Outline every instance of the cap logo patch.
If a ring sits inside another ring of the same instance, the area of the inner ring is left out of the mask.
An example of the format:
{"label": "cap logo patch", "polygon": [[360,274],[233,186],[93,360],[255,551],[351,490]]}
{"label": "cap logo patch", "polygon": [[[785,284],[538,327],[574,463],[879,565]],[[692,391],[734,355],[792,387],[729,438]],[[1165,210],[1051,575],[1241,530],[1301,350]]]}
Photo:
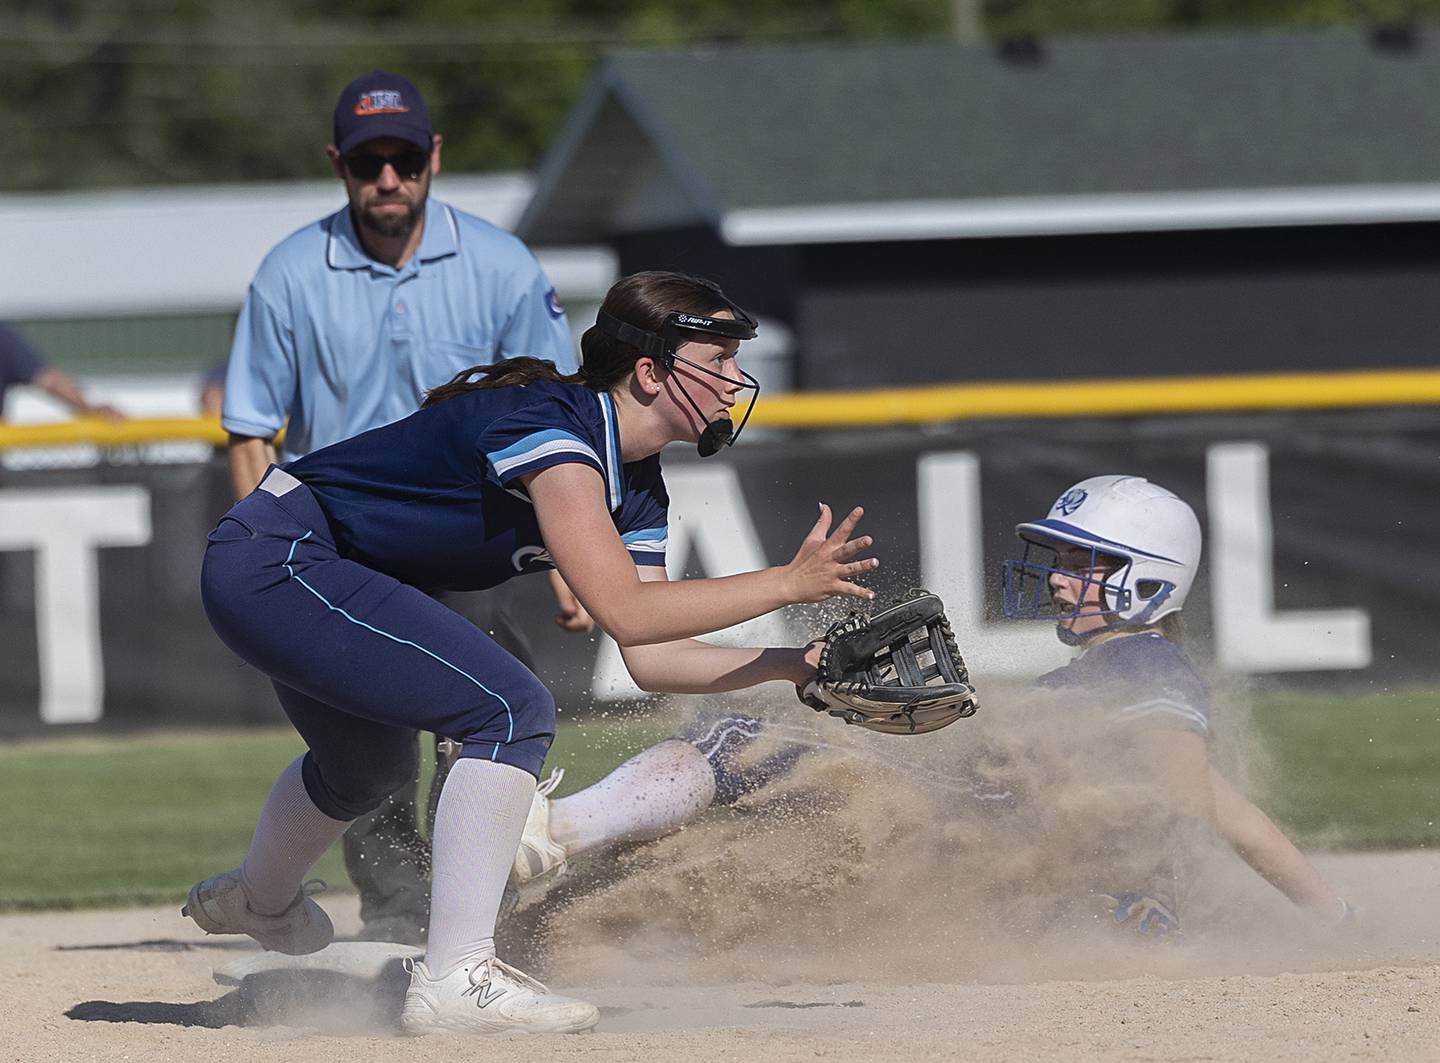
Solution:
{"label": "cap logo patch", "polygon": [[554,288],[550,288],[546,297],[546,304],[548,312],[552,318],[558,318],[562,316],[564,312]]}
{"label": "cap logo patch", "polygon": [[1081,488],[1073,488],[1062,494],[1053,508],[1065,516],[1069,516],[1079,508],[1088,497],[1088,492]]}
{"label": "cap logo patch", "polygon": [[396,90],[377,90],[361,94],[355,105],[353,113],[358,116],[382,114],[405,113],[411,109],[404,104],[401,93]]}

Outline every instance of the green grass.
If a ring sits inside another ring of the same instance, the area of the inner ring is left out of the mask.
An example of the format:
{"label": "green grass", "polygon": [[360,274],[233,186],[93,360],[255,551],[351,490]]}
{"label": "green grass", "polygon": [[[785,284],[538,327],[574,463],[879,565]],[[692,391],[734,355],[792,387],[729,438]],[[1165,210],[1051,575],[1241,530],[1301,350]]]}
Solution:
{"label": "green grass", "polygon": [[[0,910],[180,902],[193,882],[241,860],[261,802],[275,776],[301,749],[298,738],[287,730],[13,742],[0,752]],[[1440,844],[1440,691],[1413,691],[1363,696],[1288,693],[1261,697],[1254,706],[1249,731],[1268,765],[1260,798],[1267,811],[1302,843],[1334,847],[1381,848]],[[563,724],[548,764],[567,769],[562,794],[590,784],[624,758],[669,732],[664,718],[618,717]],[[347,882],[337,850],[328,854],[314,873],[338,887]]]}
{"label": "green grass", "polygon": [[[101,739],[59,739],[12,743],[0,750],[0,910],[79,907],[180,902],[194,881],[237,864],[244,854],[260,806],[275,777],[304,747],[289,729]],[[567,769],[563,793],[590,784],[624,758],[667,733],[663,722],[631,717],[562,725],[548,763]],[[347,880],[337,845],[312,873],[342,889]]]}
{"label": "green grass", "polygon": [[1292,832],[1298,842],[1348,848],[1405,848],[1440,844],[1440,690],[1414,690],[1364,696],[1289,694],[1267,696],[1256,705],[1252,721],[1273,770],[1261,796],[1269,814]]}

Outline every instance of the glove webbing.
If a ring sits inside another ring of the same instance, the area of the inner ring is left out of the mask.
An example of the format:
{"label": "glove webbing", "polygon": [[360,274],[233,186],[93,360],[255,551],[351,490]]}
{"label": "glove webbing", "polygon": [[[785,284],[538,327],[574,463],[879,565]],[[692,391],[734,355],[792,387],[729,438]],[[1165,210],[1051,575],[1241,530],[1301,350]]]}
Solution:
{"label": "glove webbing", "polygon": [[954,663],[959,654],[948,625],[943,620],[929,622],[924,629],[916,629],[902,642],[890,647],[888,653],[876,661],[876,681],[883,684],[894,683],[897,672],[900,684],[910,686],[926,686],[936,682],[952,683],[965,682],[969,679],[956,669]]}
{"label": "glove webbing", "polygon": [[913,590],[904,600],[867,618],[854,613],[831,625],[826,635],[815,681],[799,691],[801,700],[811,707],[875,731],[896,734],[923,734],[974,714],[978,706],[940,599],[927,591]]}
{"label": "glove webbing", "polygon": [[[832,627],[828,635],[831,640],[842,631],[870,626],[870,634],[880,644],[874,646],[868,663],[860,669],[869,683],[878,686],[902,686],[921,687],[936,683],[968,683],[968,671],[956,664],[961,658],[952,630],[937,597],[917,588],[903,601],[867,621],[854,613]],[[887,621],[912,625],[890,633],[885,631]],[[851,646],[850,651],[864,651],[864,646]],[[861,662],[851,659],[852,668]],[[925,627],[912,626],[922,621]]]}

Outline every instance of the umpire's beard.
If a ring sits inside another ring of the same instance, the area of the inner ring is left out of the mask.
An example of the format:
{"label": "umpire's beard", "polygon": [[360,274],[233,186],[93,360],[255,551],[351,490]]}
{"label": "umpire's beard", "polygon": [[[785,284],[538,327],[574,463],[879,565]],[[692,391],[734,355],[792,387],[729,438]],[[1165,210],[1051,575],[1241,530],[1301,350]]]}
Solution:
{"label": "umpire's beard", "polygon": [[[361,227],[377,236],[391,239],[408,237],[423,218],[427,196],[422,195],[402,214],[377,214],[367,207],[357,212],[359,222]],[[386,200],[387,204],[396,200]]]}

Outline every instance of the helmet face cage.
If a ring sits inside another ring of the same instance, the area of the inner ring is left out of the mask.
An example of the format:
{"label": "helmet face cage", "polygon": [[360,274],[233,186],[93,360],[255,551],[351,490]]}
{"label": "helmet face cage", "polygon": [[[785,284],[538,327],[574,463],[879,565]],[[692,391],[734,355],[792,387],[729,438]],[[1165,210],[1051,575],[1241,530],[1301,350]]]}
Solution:
{"label": "helmet face cage", "polygon": [[[1088,565],[1082,571],[1058,565],[1058,546],[1026,539],[1022,558],[1005,561],[1002,575],[1002,610],[1005,618],[1062,621],[1087,617],[1107,617],[1117,619],[1130,610],[1133,598],[1132,589],[1126,584],[1133,565],[1129,559],[1104,553],[1091,545]],[[1049,578],[1056,574],[1078,581],[1080,585],[1076,603],[1067,609],[1054,598]],[[1086,604],[1091,586],[1099,588],[1099,604]]]}
{"label": "helmet face cage", "polygon": [[[1057,635],[1065,643],[1079,645],[1104,631],[1135,630],[1150,626],[1181,609],[1193,584],[1201,554],[1201,530],[1193,509],[1174,493],[1139,476],[1106,474],[1083,479],[1060,494],[1044,517],[1016,525],[1016,534],[1026,545],[1022,560],[1008,562],[1002,575],[1004,612],[1007,617],[1058,620]],[[1099,598],[1099,603],[1062,608],[1055,604],[1048,582],[1057,573],[1079,582],[1083,597]],[[1099,617],[1077,633],[1073,621],[1082,617]],[[1083,567],[1088,552],[1089,571],[1073,571]],[[1088,593],[1091,585],[1099,587],[1099,595]]]}
{"label": "helmet face cage", "polygon": [[[674,371],[677,361],[703,374],[750,391],[749,403],[739,423],[732,431],[722,434],[717,445],[733,445],[748,421],[758,399],[760,384],[755,377],[735,363],[734,368],[743,379],[737,380],[678,355],[677,350],[685,341],[695,339],[697,334],[744,341],[755,337],[759,324],[751,315],[716,291],[715,296],[735,315],[733,319],[719,318],[676,311],[669,313],[659,332],[653,332],[631,325],[602,310],[597,315],[597,325],[611,337],[639,348],[644,354],[660,362],[667,370]],[[704,419],[698,405],[678,377],[675,382],[689,405]],[[718,423],[729,427],[723,419]]]}
{"label": "helmet face cage", "polygon": [[[745,426],[758,398],[760,387],[759,381],[736,363],[731,364],[743,379],[739,381],[678,355],[677,349],[684,340],[683,331],[698,331],[736,340],[751,339],[755,334],[755,323],[747,315],[736,321],[721,319],[703,319],[692,315],[671,313],[662,335],[671,338],[663,356],[664,365],[673,371],[676,361],[699,372],[728,383],[739,384],[742,390],[750,390],[750,398],[743,416],[726,443],[731,446]],[[698,407],[681,380],[677,379],[676,383],[691,406],[699,413]],[[717,327],[700,328],[693,324],[681,324],[703,320]],[[737,316],[745,312],[736,307]],[[732,326],[727,331],[723,326]]]}

